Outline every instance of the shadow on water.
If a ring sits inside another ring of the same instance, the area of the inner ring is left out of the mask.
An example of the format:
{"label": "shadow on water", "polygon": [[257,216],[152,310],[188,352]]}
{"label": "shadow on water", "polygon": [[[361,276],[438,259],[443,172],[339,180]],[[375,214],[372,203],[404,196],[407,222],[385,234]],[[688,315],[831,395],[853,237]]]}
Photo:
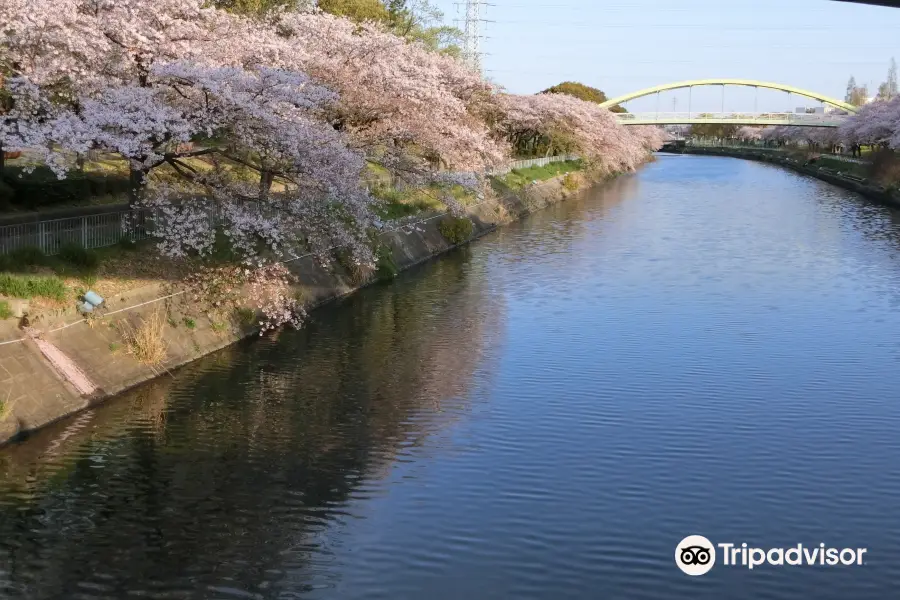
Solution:
{"label": "shadow on water", "polygon": [[0,454],[0,594],[18,598],[120,597],[141,592],[169,597],[202,597],[205,589],[263,590],[289,578],[291,592],[303,591],[306,561],[328,559],[319,536],[329,524],[346,516],[346,502],[368,495],[361,483],[388,476],[397,451],[414,452],[424,439],[467,414],[466,397],[486,339],[497,337],[503,306],[478,288],[479,279],[465,276],[470,266],[466,250],[404,276],[394,285],[369,289],[342,303],[317,311],[309,328],[235,346],[47,430]]}

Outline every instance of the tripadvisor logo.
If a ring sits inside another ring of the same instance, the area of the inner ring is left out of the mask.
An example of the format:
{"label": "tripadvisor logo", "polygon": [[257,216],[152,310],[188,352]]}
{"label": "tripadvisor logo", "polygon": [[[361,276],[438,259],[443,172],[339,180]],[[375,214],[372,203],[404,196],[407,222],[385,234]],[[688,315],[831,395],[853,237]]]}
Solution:
{"label": "tripadvisor logo", "polygon": [[747,544],[724,543],[714,544],[708,539],[699,535],[690,535],[682,540],[675,548],[675,564],[686,574],[692,576],[705,575],[716,564],[717,554],[721,557],[721,565],[744,567],[750,570],[764,565],[777,566],[860,566],[865,564],[864,559],[867,548],[842,548],[826,547],[823,542],[816,546],[805,546],[801,544],[785,548],[771,548],[767,549],[752,547]]}
{"label": "tripadvisor logo", "polygon": [[691,535],[682,540],[676,547],[675,560],[678,567],[687,575],[696,576],[706,574],[716,563],[716,553],[714,545],[705,536]]}

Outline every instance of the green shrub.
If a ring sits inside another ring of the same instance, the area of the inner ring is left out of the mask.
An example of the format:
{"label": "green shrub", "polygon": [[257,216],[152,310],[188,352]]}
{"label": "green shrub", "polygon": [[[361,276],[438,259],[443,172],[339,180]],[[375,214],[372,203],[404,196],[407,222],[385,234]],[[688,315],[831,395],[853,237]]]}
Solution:
{"label": "green shrub", "polygon": [[7,301],[0,301],[0,320],[4,320],[9,318],[13,316],[12,309]]}
{"label": "green shrub", "polygon": [[385,245],[380,245],[375,252],[376,264],[376,277],[380,280],[384,281],[394,279],[400,271],[396,264],[393,257],[393,253],[390,247]]}
{"label": "green shrub", "polygon": [[354,259],[352,253],[349,249],[341,247],[332,251],[332,254],[336,262],[350,278],[350,282],[355,285],[360,285],[366,279],[366,271]]}
{"label": "green shrub", "polygon": [[8,202],[22,209],[35,210],[45,207],[61,204],[83,203],[93,197],[115,195],[126,195],[131,187],[128,177],[123,175],[105,175],[97,173],[88,173],[70,172],[65,179],[60,180],[48,167],[35,167],[30,173],[20,167],[6,167],[5,186],[12,190],[11,197],[8,190],[0,193],[5,195]]}
{"label": "green shrub", "polygon": [[472,235],[474,227],[472,221],[467,218],[448,217],[443,219],[439,225],[439,231],[451,244],[455,245],[460,244],[470,239]]}
{"label": "green shrub", "polygon": [[16,275],[8,273],[0,273],[0,294],[20,298],[29,299],[35,297],[43,297],[55,300],[62,301],[66,300],[67,289],[62,280],[54,276],[42,276]]}
{"label": "green shrub", "polygon": [[47,264],[47,257],[40,248],[32,246],[27,246],[16,249],[7,255],[9,265],[14,269],[23,269],[27,267],[40,266]]}
{"label": "green shrub", "polygon": [[72,243],[68,243],[61,246],[58,255],[59,259],[81,272],[95,272],[99,265],[99,257],[96,252],[85,248],[78,244]]}
{"label": "green shrub", "polygon": [[572,173],[568,173],[562,180],[562,184],[563,188],[569,191],[577,191],[580,186],[580,178],[576,175]]}
{"label": "green shrub", "polygon": [[118,247],[124,250],[133,251],[137,249],[137,243],[133,240],[127,236],[123,236],[117,243]]}
{"label": "green shrub", "polygon": [[184,323],[187,328],[192,330],[196,328],[196,323],[194,319],[187,317],[186,316],[183,320]]}
{"label": "green shrub", "polygon": [[97,274],[93,272],[86,273],[82,273],[79,277],[81,282],[88,288],[93,288],[97,285],[98,278]]}
{"label": "green shrub", "polygon": [[229,237],[225,234],[223,229],[219,228],[216,232],[212,250],[208,256],[208,261],[214,264],[232,264],[240,261],[241,257],[235,249]]}
{"label": "green shrub", "polygon": [[245,325],[251,325],[255,323],[256,317],[256,312],[252,309],[245,307],[240,307],[235,310],[235,314],[239,322]]}

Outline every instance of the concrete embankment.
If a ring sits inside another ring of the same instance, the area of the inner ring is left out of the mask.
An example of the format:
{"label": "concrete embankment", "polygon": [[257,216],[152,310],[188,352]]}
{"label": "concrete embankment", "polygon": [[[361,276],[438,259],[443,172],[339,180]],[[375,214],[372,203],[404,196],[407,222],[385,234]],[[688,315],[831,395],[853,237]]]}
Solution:
{"label": "concrete embankment", "polygon": [[[89,321],[82,320],[72,308],[43,316],[31,324],[38,338],[28,336],[11,320],[0,322],[0,444],[25,437],[29,433],[60,419],[88,408],[121,392],[257,333],[253,326],[235,319],[227,323],[196,317],[196,308],[189,297],[170,283],[157,282],[106,300],[106,311]],[[519,193],[484,202],[469,209],[474,231],[468,241],[480,237],[500,225],[577,193],[564,188],[561,177],[531,186]],[[381,234],[381,242],[391,249],[394,261],[399,270],[406,269],[455,247],[440,233],[439,224],[448,216],[436,214],[424,215],[403,227],[392,226]],[[301,283],[296,290],[310,309],[353,292],[372,281],[358,282],[338,265],[323,268],[311,255],[285,263]],[[152,367],[140,363],[125,351],[124,332],[135,329],[152,316],[163,314],[168,324],[162,328],[167,358],[160,366]]]}
{"label": "concrete embankment", "polygon": [[817,178],[838,186],[858,193],[874,201],[896,207],[900,207],[900,193],[895,191],[859,178],[848,176],[828,168],[819,166],[813,161],[799,160],[789,156],[766,150],[747,148],[731,148],[697,147],[687,146],[673,153],[703,155],[726,156],[770,163],[791,169],[797,172]]}

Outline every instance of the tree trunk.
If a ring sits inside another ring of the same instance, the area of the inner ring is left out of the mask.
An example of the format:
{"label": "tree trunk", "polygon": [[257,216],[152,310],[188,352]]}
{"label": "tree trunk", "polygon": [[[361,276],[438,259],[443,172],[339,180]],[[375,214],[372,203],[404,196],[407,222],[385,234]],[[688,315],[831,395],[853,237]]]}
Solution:
{"label": "tree trunk", "polygon": [[2,142],[0,142],[0,178],[2,178],[5,165],[5,156],[3,148]]}
{"label": "tree trunk", "polygon": [[146,170],[140,169],[136,169],[132,166],[130,166],[129,179],[130,184],[129,189],[129,204],[133,207],[137,204],[140,197],[140,192],[143,185],[146,174]]}
{"label": "tree trunk", "polygon": [[259,193],[259,198],[262,202],[267,199],[273,183],[274,175],[271,171],[264,170],[260,172]]}

